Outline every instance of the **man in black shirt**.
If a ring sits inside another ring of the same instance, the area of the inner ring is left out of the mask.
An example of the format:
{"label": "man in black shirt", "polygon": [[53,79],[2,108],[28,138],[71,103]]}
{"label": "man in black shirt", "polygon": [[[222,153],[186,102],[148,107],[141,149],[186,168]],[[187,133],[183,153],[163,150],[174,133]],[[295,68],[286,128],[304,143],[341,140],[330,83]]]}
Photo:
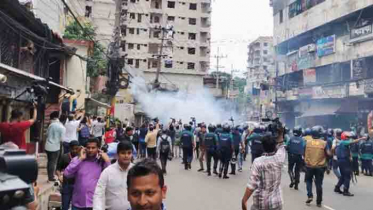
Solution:
{"label": "man in black shirt", "polygon": [[61,193],[62,197],[62,210],[67,210],[70,208],[70,204],[72,197],[74,186],[74,179],[68,179],[64,177],[63,176],[63,172],[73,158],[79,154],[80,149],[79,142],[75,140],[74,140],[69,143],[70,151],[69,153],[64,154],[61,158],[59,163],[57,167],[57,171],[56,172],[59,180],[62,184],[62,189]]}

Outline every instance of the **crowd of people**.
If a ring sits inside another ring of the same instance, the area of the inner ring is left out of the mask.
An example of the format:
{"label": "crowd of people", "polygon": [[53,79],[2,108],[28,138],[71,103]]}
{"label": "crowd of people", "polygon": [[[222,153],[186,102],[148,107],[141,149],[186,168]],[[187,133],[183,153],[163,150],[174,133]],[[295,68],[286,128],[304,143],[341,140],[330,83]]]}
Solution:
{"label": "crowd of people", "polygon": [[[321,125],[308,128],[295,127],[291,131],[278,121],[267,124],[257,124],[252,127],[246,126],[234,126],[230,123],[216,124],[197,123],[193,117],[190,122],[183,124],[181,120],[177,122],[174,118],[168,124],[162,124],[156,119],[137,127],[127,121],[108,124],[105,118],[87,115],[83,112],[72,113],[66,116],[53,111],[50,115],[50,124],[47,131],[45,149],[48,160],[47,164],[48,182],[61,182],[62,209],[85,210],[149,209],[162,210],[166,208],[162,200],[166,197],[167,188],[164,177],[167,173],[167,162],[181,160],[184,170],[192,170],[192,160],[198,161],[200,167],[196,170],[209,176],[215,176],[224,179],[243,171],[243,163],[251,153],[251,160],[249,180],[242,201],[242,209],[247,210],[247,200],[253,195],[252,209],[282,209],[284,203],[281,190],[281,179],[282,169],[288,156],[288,172],[290,180],[289,187],[298,190],[301,182],[301,173],[305,172],[304,180],[307,190],[306,204],[311,204],[313,197],[312,186],[314,181],[316,188],[316,204],[321,208],[323,199],[323,185],[324,174],[332,172],[337,177],[334,192],[347,196],[353,196],[349,189],[351,180],[362,173],[367,176],[373,176],[373,142],[368,135],[340,129],[324,129]],[[0,123],[0,132],[9,139],[4,145],[9,148],[24,148],[24,133],[34,122],[37,115],[35,110],[32,120],[22,121],[22,113],[13,110],[11,123]],[[35,209],[34,194],[30,191],[29,209]],[[160,166],[156,163],[160,160]]]}

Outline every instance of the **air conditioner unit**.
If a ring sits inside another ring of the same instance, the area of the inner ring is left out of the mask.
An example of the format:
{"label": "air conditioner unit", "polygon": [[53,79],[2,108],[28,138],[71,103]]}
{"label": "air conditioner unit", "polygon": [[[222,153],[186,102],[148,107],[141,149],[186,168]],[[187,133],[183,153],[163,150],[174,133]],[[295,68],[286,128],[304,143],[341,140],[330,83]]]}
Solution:
{"label": "air conditioner unit", "polygon": [[308,52],[315,52],[316,50],[316,44],[312,44],[308,45]]}

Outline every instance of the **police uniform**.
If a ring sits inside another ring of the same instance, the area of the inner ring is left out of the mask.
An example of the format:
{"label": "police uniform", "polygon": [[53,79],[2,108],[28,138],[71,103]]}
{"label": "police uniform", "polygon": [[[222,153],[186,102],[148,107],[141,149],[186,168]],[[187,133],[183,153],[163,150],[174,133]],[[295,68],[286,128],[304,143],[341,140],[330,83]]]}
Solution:
{"label": "police uniform", "polygon": [[259,134],[259,133],[253,132],[247,139],[247,145],[250,141],[251,145],[251,151],[252,157],[252,161],[253,163],[255,159],[261,156],[262,156],[263,152],[263,148],[261,138],[262,140],[262,135]]}
{"label": "police uniform", "polygon": [[367,140],[363,142],[362,142],[360,146],[360,150],[362,163],[362,172],[366,175],[372,176],[373,174],[373,168],[372,164],[373,154],[373,141],[371,140]]}
{"label": "police uniform", "polygon": [[355,175],[359,175],[359,145],[357,144],[352,144],[350,148],[352,157],[352,169],[355,174]]}
{"label": "police uniform", "polygon": [[342,140],[336,149],[337,156],[339,169],[340,169],[341,177],[338,182],[335,188],[335,192],[341,193],[340,188],[343,184],[344,188],[343,194],[346,195],[353,195],[349,193],[350,182],[352,177],[352,165],[350,151],[350,147],[353,141],[351,140]]}
{"label": "police uniform", "polygon": [[217,173],[218,159],[216,154],[217,148],[218,137],[215,133],[211,132],[210,132],[205,135],[204,144],[205,149],[206,153],[206,157],[207,171],[209,177],[211,174],[211,161],[212,157],[214,159],[214,163],[213,170],[216,175]]}
{"label": "police uniform", "polygon": [[[237,130],[232,133],[233,141],[233,150],[235,158],[236,162],[237,161],[239,156],[240,150],[240,146],[242,138],[242,137],[238,130]],[[231,173],[229,174],[235,175],[236,169],[236,164],[237,163],[233,162],[231,164]]]}
{"label": "police uniform", "polygon": [[194,137],[192,132],[188,130],[184,130],[181,134],[181,142],[183,150],[183,162],[185,166],[185,170],[190,169],[191,169],[191,164],[193,157],[193,145]]}
{"label": "police uniform", "polygon": [[224,174],[224,178],[229,178],[227,175],[228,170],[229,166],[229,162],[231,158],[232,152],[233,141],[232,136],[229,132],[225,132],[221,134],[219,138],[219,148],[221,155],[220,153],[221,159],[220,157],[221,165],[219,172],[219,177],[221,178],[223,172]]}
{"label": "police uniform", "polygon": [[302,137],[298,136],[291,137],[287,144],[288,154],[288,160],[289,166],[288,171],[291,181],[290,187],[296,186],[295,187],[295,189],[298,189],[298,186],[300,178],[300,172],[303,165],[303,161],[302,156],[304,155],[305,141]]}

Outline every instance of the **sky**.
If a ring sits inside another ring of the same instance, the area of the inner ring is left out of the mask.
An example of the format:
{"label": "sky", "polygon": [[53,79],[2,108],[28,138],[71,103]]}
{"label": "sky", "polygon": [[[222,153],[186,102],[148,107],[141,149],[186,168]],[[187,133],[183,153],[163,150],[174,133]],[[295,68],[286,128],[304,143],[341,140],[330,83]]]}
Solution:
{"label": "sky", "polygon": [[246,70],[247,64],[247,45],[258,37],[261,36],[272,36],[273,32],[273,16],[272,7],[269,6],[269,0],[212,0],[211,41],[211,54],[210,67],[211,71],[216,71],[216,60],[214,57],[217,53],[218,46],[220,50],[220,55],[228,57],[226,58],[222,58],[219,66],[223,66],[226,68],[221,68],[220,71],[230,72],[232,68],[240,71],[239,73],[235,73],[235,76],[242,76]]}

